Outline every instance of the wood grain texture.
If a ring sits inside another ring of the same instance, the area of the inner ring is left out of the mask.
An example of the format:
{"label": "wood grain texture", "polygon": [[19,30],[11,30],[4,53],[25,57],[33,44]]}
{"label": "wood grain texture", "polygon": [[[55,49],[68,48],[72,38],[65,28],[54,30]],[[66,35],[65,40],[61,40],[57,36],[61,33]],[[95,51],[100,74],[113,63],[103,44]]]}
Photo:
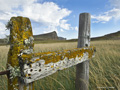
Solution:
{"label": "wood grain texture", "polygon": [[[89,13],[82,13],[81,15],[80,13],[79,20],[79,29],[78,42],[78,46],[76,47],[81,48],[85,46],[90,46],[90,24],[91,22],[90,21],[91,17]],[[89,88],[88,89],[89,83],[89,60],[86,61],[77,65],[76,66],[76,83],[75,81],[76,90],[88,90]]]}
{"label": "wood grain texture", "polygon": [[[82,48],[78,48],[70,50],[67,50],[54,53],[56,52],[54,52],[50,53],[50,52],[46,54],[40,53],[42,54],[38,53],[36,58],[35,55],[31,58],[30,57],[30,61],[32,61],[29,65],[29,63],[24,64],[24,68],[23,71],[24,77],[22,77],[25,83],[30,83],[32,82],[43,78],[57,72],[57,71],[64,70],[66,68],[68,68],[75,65],[79,63],[81,63],[93,57],[94,55],[95,48],[93,47],[86,47]],[[22,56],[22,61],[25,61],[26,59],[26,55],[24,59]]]}

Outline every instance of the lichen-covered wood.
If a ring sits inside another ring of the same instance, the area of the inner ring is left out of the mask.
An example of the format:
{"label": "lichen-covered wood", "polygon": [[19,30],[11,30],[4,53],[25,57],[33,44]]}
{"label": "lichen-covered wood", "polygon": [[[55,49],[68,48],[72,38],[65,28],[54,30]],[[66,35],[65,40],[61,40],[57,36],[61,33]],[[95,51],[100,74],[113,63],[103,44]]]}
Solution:
{"label": "lichen-covered wood", "polygon": [[48,52],[40,53],[28,54],[24,54],[19,57],[20,60],[24,62],[23,71],[23,77],[22,77],[24,82],[26,83],[30,83],[34,81],[45,77],[54,73],[58,70],[62,70],[66,68],[68,68],[79,63],[81,63],[93,57],[94,55],[95,49],[96,51],[95,47],[86,47],[82,48],[78,48],[70,50],[61,51],[55,52]]}
{"label": "lichen-covered wood", "polygon": [[[12,17],[6,26],[8,30],[9,28],[10,30],[10,49],[8,53],[7,68],[8,71],[10,71],[10,73],[8,76],[8,90],[34,90],[33,83],[33,81],[37,80],[52,74],[56,72],[58,70],[62,70],[64,69],[85,61],[93,57],[94,56],[95,48],[96,47],[88,47],[78,48],[70,50],[58,51],[54,52],[50,52],[34,53],[34,46],[33,39],[34,41],[31,24],[29,19],[24,17],[20,17],[20,16],[18,17]],[[90,45],[86,43],[88,46]]]}
{"label": "lichen-covered wood", "polygon": [[22,83],[25,83],[21,80],[22,72],[21,74],[22,68],[21,69],[22,62],[19,61],[18,56],[23,53],[29,54],[33,53],[33,49],[34,45],[33,40],[33,36],[31,24],[29,19],[25,17],[21,17],[19,16],[17,17],[12,17],[6,26],[7,26],[8,29],[10,29],[10,36],[9,40],[10,44],[10,48],[8,54],[7,66],[7,70],[10,70],[10,74],[8,76],[8,90],[28,90],[27,88],[31,87],[30,88],[29,90],[34,90],[34,88],[32,84],[28,85],[30,84],[25,85]]}
{"label": "lichen-covered wood", "polygon": [[[58,51],[54,52],[41,52],[43,53],[39,52],[41,53],[26,54],[22,54],[20,57],[24,63],[25,62],[27,61],[29,63],[34,63],[40,60],[40,59],[44,59],[45,60],[45,64],[47,64],[53,62],[54,63],[60,61],[58,60],[63,60],[65,57],[70,58],[76,58],[76,55],[78,55],[78,57],[83,55],[83,53],[87,52],[88,53],[88,57],[91,58],[95,50],[95,47],[87,47],[83,48],[78,48],[71,50]],[[36,58],[37,57],[39,58]]]}

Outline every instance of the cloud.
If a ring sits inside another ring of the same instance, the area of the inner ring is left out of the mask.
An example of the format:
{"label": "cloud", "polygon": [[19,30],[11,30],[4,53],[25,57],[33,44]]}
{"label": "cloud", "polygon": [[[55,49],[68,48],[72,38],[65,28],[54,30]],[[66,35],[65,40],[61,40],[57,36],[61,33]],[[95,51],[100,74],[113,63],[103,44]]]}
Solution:
{"label": "cloud", "polygon": [[93,23],[97,23],[102,22],[100,23],[105,23],[111,20],[112,19],[114,19],[116,21],[120,20],[120,9],[114,8],[106,12],[104,12],[104,13],[97,16],[95,15],[93,15],[90,17],[94,20]]}
{"label": "cloud", "polygon": [[59,25],[61,19],[62,19],[67,16],[72,12],[70,11],[65,8],[61,8],[56,4],[52,2],[44,2],[43,4],[39,3],[33,3],[29,6],[27,6],[25,5],[23,9],[23,11],[19,12],[20,15],[28,17],[33,20],[37,22],[39,22],[45,25],[49,24],[56,25],[56,26]]}
{"label": "cloud", "polygon": [[113,17],[106,15],[100,15],[96,16],[92,15],[91,18],[97,21],[93,21],[93,23],[104,22],[110,21],[109,20]]}
{"label": "cloud", "polygon": [[[66,8],[61,8],[56,4],[52,2],[48,2],[38,3],[37,0],[0,0],[0,23],[4,23],[3,24],[7,23],[8,19],[9,21],[12,16],[22,16],[30,18],[30,20],[36,23],[40,23],[39,24],[43,29],[43,27],[45,28],[41,31],[44,32],[57,31],[57,33],[59,28],[59,30],[62,29],[69,30],[70,28],[70,24],[67,23],[67,20],[63,19],[66,17],[70,15],[71,11]],[[33,30],[35,30],[34,27]]]}
{"label": "cloud", "polygon": [[78,31],[78,27],[76,25],[75,30]]}
{"label": "cloud", "polygon": [[0,22],[0,38],[3,37],[5,37],[5,32],[6,34],[5,29],[5,25],[4,24]]}
{"label": "cloud", "polygon": [[62,29],[59,30],[62,32],[64,32],[64,30]]}
{"label": "cloud", "polygon": [[60,20],[60,27],[63,29],[70,30],[71,26],[70,24],[67,24],[67,20]]}
{"label": "cloud", "polygon": [[0,5],[1,3],[0,7],[0,11],[2,11],[7,12],[5,11],[9,12],[7,11],[12,12],[16,10],[14,9],[17,9],[21,7],[26,5],[26,6],[30,5],[38,0],[0,0]]}
{"label": "cloud", "polygon": [[116,21],[119,21],[120,19],[120,0],[109,0],[110,4],[112,7],[112,9],[107,11],[102,14],[96,15],[92,15],[91,18],[93,19],[93,23],[97,23],[102,22],[100,23],[105,23],[113,19]]}
{"label": "cloud", "polygon": [[58,33],[57,27],[53,25],[50,25],[45,28],[43,28],[43,33],[48,33],[49,32],[56,31]]}
{"label": "cloud", "polygon": [[16,16],[17,16],[17,14],[9,12],[2,12],[1,10],[0,15],[0,20],[4,21],[8,21],[11,17]]}
{"label": "cloud", "polygon": [[109,0],[109,1],[112,7],[113,6],[115,8],[119,8],[120,10],[120,0]]}

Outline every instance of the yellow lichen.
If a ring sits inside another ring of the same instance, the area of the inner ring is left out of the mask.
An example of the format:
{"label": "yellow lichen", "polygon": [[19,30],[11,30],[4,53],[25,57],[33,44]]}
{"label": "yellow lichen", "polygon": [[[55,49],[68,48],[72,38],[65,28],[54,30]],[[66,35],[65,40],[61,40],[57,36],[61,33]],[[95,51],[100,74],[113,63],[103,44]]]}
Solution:
{"label": "yellow lichen", "polygon": [[[10,19],[10,23],[12,26],[8,25],[8,29],[9,27],[10,26],[10,49],[8,53],[8,58],[7,63],[11,65],[12,67],[16,67],[20,66],[19,63],[18,56],[21,52],[21,51],[29,49],[30,47],[34,47],[34,43],[26,44],[24,42],[25,40],[31,38],[29,37],[33,37],[33,36],[30,20],[27,18],[22,17],[18,16],[20,17],[13,17]],[[23,61],[23,63],[27,61],[26,60],[31,63],[33,63],[39,61],[40,59],[44,59],[45,60],[45,64],[47,64],[51,62],[55,63],[59,61],[59,60],[63,60],[66,57],[70,59],[71,58],[75,58],[76,56],[81,57],[82,57],[84,52],[86,52],[90,55],[87,57],[91,58],[95,50],[95,47],[90,47],[87,49],[85,49],[81,48],[83,49],[76,48],[78,49],[69,50],[54,52],[48,52],[29,54],[23,54],[21,57],[21,58]],[[10,79],[10,77],[8,77],[8,90],[14,90],[14,88],[18,89],[19,88],[17,84],[19,84],[18,82],[19,78],[17,77]],[[27,87],[30,87],[29,90],[34,90],[33,83],[31,83],[27,86],[22,87],[25,88],[22,90],[27,90]],[[39,57],[39,59],[36,59],[35,61],[31,61],[33,60],[31,59],[35,57]],[[26,77],[31,75],[25,75]],[[55,66],[51,66],[52,68]],[[8,70],[8,67],[7,68]]]}
{"label": "yellow lichen", "polygon": [[55,67],[53,66],[52,64],[51,68]]}
{"label": "yellow lichen", "polygon": [[[34,63],[40,60],[40,59],[44,59],[45,60],[45,64],[51,63],[51,62],[55,63],[59,61],[60,60],[62,60],[66,57],[70,59],[71,58],[76,58],[76,56],[81,57],[83,57],[83,54],[87,52],[88,54],[88,58],[92,58],[93,55],[95,50],[95,47],[89,47],[85,49],[83,48],[78,48],[71,50],[67,50],[55,52],[47,52],[37,53],[25,55],[24,54],[20,57],[24,60],[27,58],[28,61]],[[35,58],[33,57],[38,57],[40,58],[33,61],[32,62],[32,58]]]}
{"label": "yellow lichen", "polygon": [[[33,43],[29,45],[24,45],[24,40],[27,39],[32,36],[33,38],[33,36],[30,20],[28,18],[17,16],[19,17],[12,17],[10,20],[12,26],[10,28],[10,49],[8,53],[8,58],[7,63],[11,65],[12,67],[16,67],[14,66],[18,67],[19,65],[18,55],[19,55],[21,50],[29,49],[29,47],[34,47],[34,44]],[[18,88],[19,87],[14,85],[18,84],[18,80],[19,78],[17,77],[10,79],[10,77],[8,77],[8,90],[14,90],[15,88],[18,89]],[[26,90],[26,88],[23,89]],[[24,87],[26,87],[25,85]],[[8,70],[8,67],[7,68]]]}

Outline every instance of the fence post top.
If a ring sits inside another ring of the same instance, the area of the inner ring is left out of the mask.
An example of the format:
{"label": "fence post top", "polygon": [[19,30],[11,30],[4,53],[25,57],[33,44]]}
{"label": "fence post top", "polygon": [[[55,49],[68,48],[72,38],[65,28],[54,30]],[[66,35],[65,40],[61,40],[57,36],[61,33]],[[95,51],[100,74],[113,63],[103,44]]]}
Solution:
{"label": "fence post top", "polygon": [[92,15],[90,13],[84,12],[85,13],[80,13],[79,16],[82,15]]}

